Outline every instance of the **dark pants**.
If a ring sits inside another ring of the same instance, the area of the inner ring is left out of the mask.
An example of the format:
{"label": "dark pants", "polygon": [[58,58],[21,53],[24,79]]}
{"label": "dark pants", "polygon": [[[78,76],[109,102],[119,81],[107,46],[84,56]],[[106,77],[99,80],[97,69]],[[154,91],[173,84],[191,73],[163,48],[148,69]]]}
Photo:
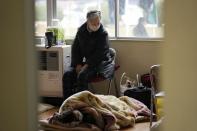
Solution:
{"label": "dark pants", "polygon": [[69,67],[65,72],[63,76],[63,95],[64,99],[65,99],[75,93],[78,92],[85,90],[88,90],[88,80],[92,77],[96,75],[97,71],[94,69],[92,69],[88,68],[82,71],[78,74],[76,72],[75,68],[71,67]]}

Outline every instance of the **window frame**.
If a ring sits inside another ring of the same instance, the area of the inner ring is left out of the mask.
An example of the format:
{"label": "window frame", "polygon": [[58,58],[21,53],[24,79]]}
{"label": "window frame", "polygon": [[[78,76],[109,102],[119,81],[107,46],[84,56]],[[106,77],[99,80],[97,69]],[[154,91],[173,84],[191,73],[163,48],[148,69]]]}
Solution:
{"label": "window frame", "polygon": [[[120,37],[119,34],[119,25],[118,21],[119,17],[119,0],[115,0],[115,36],[113,37],[109,37],[109,39],[113,41],[114,40],[119,40],[134,41],[163,41],[164,37],[164,33],[163,32],[163,37],[145,37],[147,38],[139,37]],[[47,2],[47,26],[51,26],[52,24],[52,19],[56,19],[57,17],[57,0],[46,0]],[[66,38],[66,42],[68,40],[68,41],[73,39],[67,39]]]}

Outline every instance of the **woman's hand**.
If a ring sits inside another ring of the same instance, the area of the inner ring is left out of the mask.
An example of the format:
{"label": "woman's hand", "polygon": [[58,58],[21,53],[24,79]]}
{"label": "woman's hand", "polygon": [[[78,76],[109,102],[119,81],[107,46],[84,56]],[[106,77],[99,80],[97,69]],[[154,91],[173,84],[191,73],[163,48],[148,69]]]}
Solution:
{"label": "woman's hand", "polygon": [[82,67],[82,65],[77,65],[75,69],[77,74],[81,71]]}
{"label": "woman's hand", "polygon": [[80,71],[82,72],[83,71],[88,67],[88,64],[84,64],[86,65],[83,65]]}
{"label": "woman's hand", "polygon": [[78,74],[83,71],[88,67],[88,64],[84,64],[86,65],[81,66],[83,65],[77,65],[76,68],[76,73]]}

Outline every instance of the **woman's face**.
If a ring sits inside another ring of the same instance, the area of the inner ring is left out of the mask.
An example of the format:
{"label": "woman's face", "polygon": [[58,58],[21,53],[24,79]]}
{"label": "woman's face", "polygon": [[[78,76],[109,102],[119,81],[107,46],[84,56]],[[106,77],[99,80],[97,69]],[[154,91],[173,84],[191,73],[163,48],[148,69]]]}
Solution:
{"label": "woman's face", "polygon": [[88,26],[91,31],[97,31],[100,27],[100,18],[98,17],[94,17],[96,18],[89,19],[87,23],[88,23]]}

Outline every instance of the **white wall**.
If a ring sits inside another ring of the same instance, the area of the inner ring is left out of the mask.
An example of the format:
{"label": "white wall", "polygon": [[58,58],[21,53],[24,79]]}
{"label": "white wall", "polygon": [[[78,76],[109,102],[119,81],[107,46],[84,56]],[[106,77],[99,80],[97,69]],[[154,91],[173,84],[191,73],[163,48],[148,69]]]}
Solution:
{"label": "white wall", "polygon": [[160,63],[160,57],[159,52],[160,54],[160,48],[162,44],[162,41],[112,41],[112,42],[111,46],[116,49],[117,53],[117,65],[118,63],[121,67],[119,71],[120,73],[125,72],[127,72],[131,77],[135,77],[137,73],[141,74],[148,73],[151,65]]}
{"label": "white wall", "polygon": [[[129,77],[136,79],[136,75],[137,73],[140,74],[149,73],[150,69],[150,65],[151,66],[155,64],[161,64],[160,54],[161,50],[161,47],[163,43],[163,41],[133,41],[120,40],[116,41],[111,41],[111,47],[117,50],[117,59],[116,63],[120,65],[120,67],[118,71],[116,73],[117,83],[119,87],[119,81],[121,76],[123,72],[126,72]],[[107,89],[106,91],[107,84],[106,82],[102,82],[94,85],[95,86],[95,90],[99,93],[106,93]],[[114,90],[112,90],[112,94],[114,94]]]}
{"label": "white wall", "polygon": [[0,6],[0,12],[1,16],[0,23],[0,50],[1,48],[0,55],[1,62],[0,67],[0,117],[0,131],[36,131],[36,104],[35,67],[35,63],[34,59],[35,55],[33,51],[33,15],[34,17],[33,9],[34,5],[33,0],[22,0],[12,1],[2,0]]}

